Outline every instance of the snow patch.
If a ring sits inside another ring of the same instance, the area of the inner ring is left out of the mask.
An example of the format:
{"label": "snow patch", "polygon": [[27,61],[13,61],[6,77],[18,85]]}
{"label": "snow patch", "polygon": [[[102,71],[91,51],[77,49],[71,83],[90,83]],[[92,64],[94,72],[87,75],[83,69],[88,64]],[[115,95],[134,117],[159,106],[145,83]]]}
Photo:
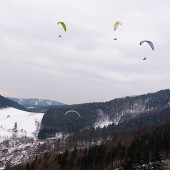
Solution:
{"label": "snow patch", "polygon": [[0,141],[2,141],[11,137],[15,134],[16,135],[20,137],[23,136],[32,137],[36,138],[36,136],[39,130],[41,121],[44,114],[45,113],[32,113],[20,110],[13,108],[6,108],[4,109],[0,109]]}
{"label": "snow patch", "polygon": [[45,102],[49,105],[51,105],[53,104],[49,101]]}
{"label": "snow patch", "polygon": [[97,128],[98,127],[103,128],[105,125],[107,128],[108,125],[113,123],[112,119],[111,121],[108,115],[104,114],[103,110],[99,109],[98,112],[98,116],[99,116],[96,122],[95,123],[94,127]]}

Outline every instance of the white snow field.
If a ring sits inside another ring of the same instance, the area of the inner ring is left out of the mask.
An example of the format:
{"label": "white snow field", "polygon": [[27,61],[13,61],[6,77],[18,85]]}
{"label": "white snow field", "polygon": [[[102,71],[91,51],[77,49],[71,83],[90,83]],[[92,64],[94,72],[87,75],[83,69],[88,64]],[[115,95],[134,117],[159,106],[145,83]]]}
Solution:
{"label": "white snow field", "polygon": [[25,136],[30,137],[34,137],[34,138],[38,137],[36,136],[40,127],[40,124],[44,113],[32,113],[20,110],[13,108],[3,108],[5,109],[0,109],[0,141],[4,141],[3,140],[11,137],[14,133],[19,137]]}

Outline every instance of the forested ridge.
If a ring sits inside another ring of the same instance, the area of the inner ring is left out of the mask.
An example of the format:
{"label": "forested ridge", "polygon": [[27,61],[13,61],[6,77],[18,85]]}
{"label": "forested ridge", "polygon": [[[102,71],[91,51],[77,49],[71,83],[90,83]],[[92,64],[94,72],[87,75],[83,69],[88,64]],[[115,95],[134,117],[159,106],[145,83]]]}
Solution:
{"label": "forested ridge", "polygon": [[22,110],[26,110],[26,108],[25,107],[18,104],[18,103],[11,100],[0,95],[0,108],[14,107],[14,108]]}
{"label": "forested ridge", "polygon": [[[127,97],[115,99],[107,102],[94,103],[90,103],[74,105],[65,105],[60,107],[48,109],[44,116],[42,120],[41,129],[38,137],[42,139],[50,137],[54,137],[57,132],[71,133],[78,132],[85,129],[91,129],[95,127],[95,123],[104,117],[113,122],[113,126],[120,124],[128,128],[134,126],[135,121],[135,127],[138,121],[142,126],[145,122],[149,124],[152,123],[158,123],[167,119],[169,116],[168,114],[164,114],[164,117],[160,116],[158,117],[159,113],[164,110],[170,106],[170,91],[169,89],[163,90],[155,93],[151,93],[143,95],[137,96]],[[65,115],[68,110],[74,110],[80,113],[81,117],[79,117],[73,113]],[[157,115],[154,118],[154,114]]]}
{"label": "forested ridge", "polygon": [[166,166],[166,160],[169,159],[170,153],[170,124],[168,121],[164,126],[156,128],[153,132],[144,135],[140,135],[140,133],[134,137],[131,141],[127,142],[127,138],[125,138],[116,142],[113,140],[109,140],[99,145],[93,145],[88,148],[80,149],[75,148],[71,151],[66,149],[63,153],[59,153],[56,151],[50,152],[45,153],[42,157],[36,157],[33,162],[27,162],[14,167],[8,170],[16,170],[18,167],[18,170],[44,170],[48,169],[59,170],[69,170],[67,169],[74,170],[78,169],[81,170],[108,170],[115,169],[120,167],[125,170],[147,169],[164,170]]}

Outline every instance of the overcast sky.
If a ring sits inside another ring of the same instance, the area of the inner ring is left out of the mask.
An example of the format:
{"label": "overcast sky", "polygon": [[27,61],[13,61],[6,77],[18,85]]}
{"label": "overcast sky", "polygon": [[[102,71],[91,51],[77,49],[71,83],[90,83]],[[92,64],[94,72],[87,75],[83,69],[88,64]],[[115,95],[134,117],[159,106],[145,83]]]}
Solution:
{"label": "overcast sky", "polygon": [[[53,99],[67,104],[106,101],[119,97],[142,94],[169,88],[170,82],[170,0],[78,0],[0,0],[0,94],[7,97],[28,98],[38,98]],[[154,52],[147,43],[139,45],[141,40],[151,40],[156,47]],[[63,21],[68,26],[66,34],[57,23],[59,21]],[[114,32],[114,24],[117,20],[123,23]],[[112,40],[117,37],[117,41]],[[145,61],[142,59],[146,57]]]}

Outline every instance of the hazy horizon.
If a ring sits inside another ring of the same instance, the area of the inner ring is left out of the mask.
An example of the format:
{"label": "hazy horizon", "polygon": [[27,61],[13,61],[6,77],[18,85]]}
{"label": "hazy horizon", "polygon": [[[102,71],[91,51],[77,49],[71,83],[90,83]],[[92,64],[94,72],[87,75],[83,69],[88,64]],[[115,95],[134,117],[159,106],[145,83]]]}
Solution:
{"label": "hazy horizon", "polygon": [[[148,94],[155,93],[162,90],[168,90],[166,89],[159,89],[161,90],[146,93],[136,94],[129,95],[123,96],[112,98],[108,100],[104,101],[94,101],[79,103],[71,103],[74,104],[82,104],[86,103],[101,102],[107,102],[115,99],[118,98],[131,97],[136,96],[140,95],[138,96]],[[9,98],[24,99],[27,99],[25,100],[30,99],[34,99],[43,100],[47,100],[56,101],[60,103],[68,105],[66,104],[68,103],[64,103],[61,101],[59,101],[55,99],[45,98],[38,98],[34,97],[28,98],[12,97],[8,96],[4,96],[4,97]],[[168,89],[169,91],[169,88]]]}

